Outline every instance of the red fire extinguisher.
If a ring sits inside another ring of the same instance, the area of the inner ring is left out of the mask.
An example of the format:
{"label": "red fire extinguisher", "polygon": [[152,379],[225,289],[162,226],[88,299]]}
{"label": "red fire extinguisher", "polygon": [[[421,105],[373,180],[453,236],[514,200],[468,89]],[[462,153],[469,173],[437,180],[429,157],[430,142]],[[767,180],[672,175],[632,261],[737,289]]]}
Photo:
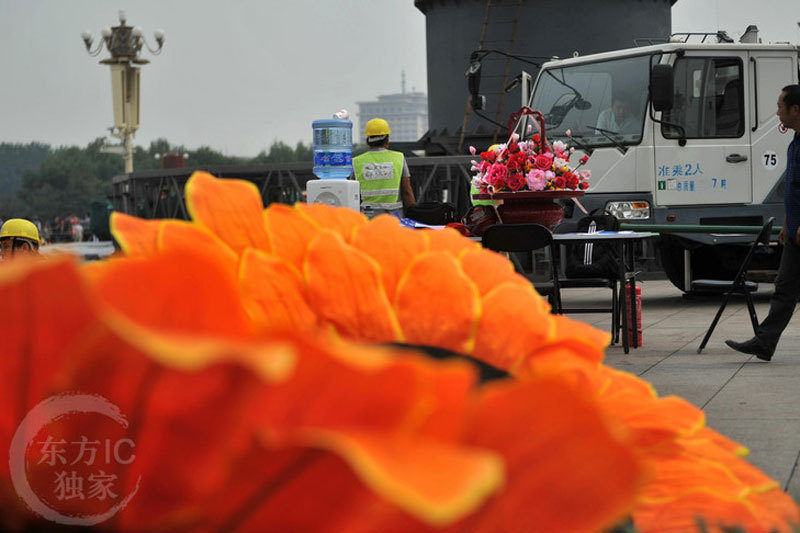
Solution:
{"label": "red fire extinguisher", "polygon": [[[637,346],[642,346],[642,324],[641,301],[641,287],[636,284],[635,291],[635,304],[636,322]],[[632,321],[630,299],[631,298],[630,291],[630,284],[625,284],[626,294],[626,309],[628,309],[628,321],[629,325],[632,325]],[[633,331],[629,329],[628,338],[629,345],[633,345]]]}

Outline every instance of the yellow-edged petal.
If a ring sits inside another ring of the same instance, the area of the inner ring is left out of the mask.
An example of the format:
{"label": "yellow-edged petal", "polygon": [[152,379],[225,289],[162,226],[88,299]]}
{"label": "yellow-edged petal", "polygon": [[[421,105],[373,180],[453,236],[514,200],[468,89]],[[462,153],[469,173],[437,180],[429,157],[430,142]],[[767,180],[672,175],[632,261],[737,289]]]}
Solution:
{"label": "yellow-edged petal", "polygon": [[119,212],[112,212],[110,219],[110,229],[115,238],[124,252],[129,255],[147,255],[157,252],[157,239],[159,228],[162,223],[162,220],[146,220]]}
{"label": "yellow-edged petal", "polygon": [[395,305],[397,316],[407,342],[415,344],[435,346],[449,349],[461,353],[471,353],[474,347],[476,326],[480,317],[481,309],[477,288],[462,271],[458,262],[450,253],[439,251],[420,254],[406,271],[398,284]]}
{"label": "yellow-edged petal", "polygon": [[269,251],[270,246],[263,220],[263,203],[257,187],[251,182],[234,179],[219,179],[206,172],[196,171],[188,180],[185,187],[186,206],[193,220],[207,228],[229,246],[235,253],[240,254],[248,247]]}
{"label": "yellow-edged petal", "polygon": [[351,430],[339,432],[316,430],[306,433],[305,441],[335,452],[344,458],[364,482],[379,494],[430,525],[443,526],[458,520],[477,508],[493,493],[500,488],[504,480],[503,463],[499,455],[491,451],[417,436],[367,433]]}
{"label": "yellow-edged petal", "polygon": [[310,308],[306,298],[306,288],[300,272],[284,259],[253,249],[247,249],[242,256],[239,274],[239,284],[242,296],[243,304],[254,321],[268,329],[282,329],[309,330],[317,326],[317,316]]}
{"label": "yellow-edged petal", "polygon": [[502,284],[486,294],[481,300],[482,312],[479,322],[473,355],[488,363],[508,371],[514,371],[519,363],[547,342],[555,333],[555,319],[548,311],[548,305],[529,283],[526,288],[513,284]]}
{"label": "yellow-edged petal", "polygon": [[358,211],[343,207],[335,207],[320,203],[310,204],[300,203],[296,203],[294,207],[296,209],[321,229],[325,229],[333,231],[337,233],[347,242],[351,242],[353,232],[359,227],[367,223],[367,218]]}
{"label": "yellow-edged petal", "polygon": [[272,247],[272,253],[285,259],[301,271],[308,244],[323,229],[307,217],[301,214],[299,210],[284,204],[272,203],[263,213],[264,222]]}
{"label": "yellow-edged petal", "polygon": [[373,258],[345,243],[342,237],[334,231],[324,230],[310,243],[306,257],[303,271],[308,289],[309,302],[313,310],[325,320],[333,325],[339,333],[353,339],[376,342],[403,341],[397,320],[383,288],[380,266]]}
{"label": "yellow-edged petal", "polygon": [[382,266],[382,277],[385,290],[390,300],[394,300],[397,284],[403,273],[409,266],[416,256],[426,251],[427,247],[427,240],[422,232],[401,226],[396,218],[388,215],[381,215],[355,230],[352,245],[373,257]]}

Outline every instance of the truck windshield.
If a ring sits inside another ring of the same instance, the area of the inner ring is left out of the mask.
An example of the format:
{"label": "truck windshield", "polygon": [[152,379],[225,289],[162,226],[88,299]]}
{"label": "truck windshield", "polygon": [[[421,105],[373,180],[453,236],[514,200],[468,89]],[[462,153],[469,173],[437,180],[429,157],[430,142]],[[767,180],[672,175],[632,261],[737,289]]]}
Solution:
{"label": "truck windshield", "polygon": [[548,137],[565,137],[568,129],[583,145],[592,147],[637,144],[641,142],[644,119],[647,107],[650,56],[639,56],[621,59],[541,70],[531,102],[531,107],[544,113]]}

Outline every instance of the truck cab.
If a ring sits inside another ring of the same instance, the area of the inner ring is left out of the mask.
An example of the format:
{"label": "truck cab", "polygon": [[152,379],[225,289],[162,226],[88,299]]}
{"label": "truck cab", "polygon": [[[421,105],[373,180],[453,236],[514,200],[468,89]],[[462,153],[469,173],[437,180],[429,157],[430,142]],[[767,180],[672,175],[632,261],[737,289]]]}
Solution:
{"label": "truck cab", "polygon": [[[531,108],[544,112],[547,138],[569,140],[578,153],[590,154],[591,186],[582,202],[587,210],[600,208],[628,223],[667,225],[724,225],[759,226],[771,216],[783,221],[782,189],[787,145],[793,136],[780,131],[776,110],[778,96],[784,86],[798,82],[798,48],[790,44],[777,44],[679,41],[547,62],[540,70],[529,100]],[[752,241],[752,235],[663,232],[659,241],[661,264],[674,285],[688,291],[688,282],[699,277],[732,278],[740,262],[741,243]],[[777,268],[777,252],[764,256],[764,269]],[[579,218],[583,213],[566,205],[565,216]],[[655,93],[660,101],[654,109]]]}

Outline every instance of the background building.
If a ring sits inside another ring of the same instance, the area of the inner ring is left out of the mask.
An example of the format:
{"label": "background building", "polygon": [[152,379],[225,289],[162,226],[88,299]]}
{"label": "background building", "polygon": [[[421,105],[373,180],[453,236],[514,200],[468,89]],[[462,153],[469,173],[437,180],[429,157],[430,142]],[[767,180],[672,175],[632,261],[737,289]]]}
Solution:
{"label": "background building", "polygon": [[[543,57],[557,56],[562,58],[633,47],[637,39],[666,40],[671,32],[671,7],[678,0],[576,0],[569,2],[568,11],[563,0],[414,0],[415,6],[426,15],[427,69],[430,121],[426,150],[429,155],[464,154],[470,142],[460,143],[459,138],[473,138],[476,145],[492,145],[492,137],[497,130],[495,125],[477,117],[469,111],[466,69],[470,65],[472,52],[478,50],[499,52],[530,57],[531,61],[542,61]],[[519,72],[524,70],[535,76],[538,70],[535,66],[491,52],[483,59],[481,91],[486,97],[486,106],[483,113],[501,124],[507,123],[509,115],[520,107],[521,97],[519,88],[507,93],[504,89]]]}
{"label": "background building", "polygon": [[376,101],[358,102],[358,123],[357,128],[354,132],[354,142],[360,143],[364,142],[363,134],[365,125],[370,119],[380,117],[388,121],[392,132],[390,141],[397,142],[411,142],[419,140],[426,132],[428,128],[428,102],[426,94],[421,92],[405,92],[405,74],[402,73],[402,92],[397,94],[380,95]]}

